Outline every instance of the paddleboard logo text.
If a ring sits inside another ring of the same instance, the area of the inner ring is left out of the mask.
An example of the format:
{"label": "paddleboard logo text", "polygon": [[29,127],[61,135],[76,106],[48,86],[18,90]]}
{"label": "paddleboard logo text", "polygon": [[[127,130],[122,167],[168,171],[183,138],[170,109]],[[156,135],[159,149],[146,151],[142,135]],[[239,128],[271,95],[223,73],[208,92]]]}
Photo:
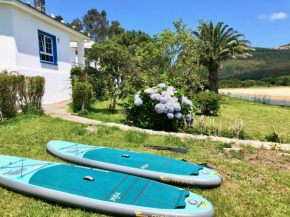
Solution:
{"label": "paddleboard logo text", "polygon": [[194,181],[179,179],[173,179],[172,182],[179,184],[191,184],[191,186],[194,182]]}
{"label": "paddleboard logo text", "polygon": [[170,180],[168,178],[167,180],[165,176],[160,176],[161,181],[164,182],[170,182]]}
{"label": "paddleboard logo text", "polygon": [[141,212],[135,211],[136,217],[149,217],[141,214],[143,213]]}
{"label": "paddleboard logo text", "polygon": [[110,199],[110,200],[115,202],[118,198],[119,199],[121,198],[119,197],[121,194],[121,192],[116,192]]}
{"label": "paddleboard logo text", "polygon": [[[167,215],[159,215],[153,214],[149,216],[143,215],[142,216],[142,212],[136,211],[135,212],[136,217],[171,217]],[[176,215],[175,217],[177,217]]]}
{"label": "paddleboard logo text", "polygon": [[145,165],[142,165],[141,169],[146,169],[150,166],[147,164],[143,164]]}

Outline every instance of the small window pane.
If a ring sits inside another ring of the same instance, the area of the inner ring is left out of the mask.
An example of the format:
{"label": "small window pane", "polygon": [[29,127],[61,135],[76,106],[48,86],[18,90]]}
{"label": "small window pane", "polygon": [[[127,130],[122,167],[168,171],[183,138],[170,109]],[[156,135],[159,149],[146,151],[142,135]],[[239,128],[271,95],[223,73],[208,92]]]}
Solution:
{"label": "small window pane", "polygon": [[43,37],[45,37],[41,34],[39,34],[39,41],[40,51],[44,51],[43,45],[44,43]]}
{"label": "small window pane", "polygon": [[46,38],[45,36],[46,40],[47,43],[51,43],[51,38],[47,37]]}

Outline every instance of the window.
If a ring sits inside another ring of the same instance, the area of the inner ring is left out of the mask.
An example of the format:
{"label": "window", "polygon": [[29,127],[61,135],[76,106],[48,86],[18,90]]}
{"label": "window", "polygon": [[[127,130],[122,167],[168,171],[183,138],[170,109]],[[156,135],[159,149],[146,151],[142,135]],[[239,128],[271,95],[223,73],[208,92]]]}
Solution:
{"label": "window", "polygon": [[39,30],[38,32],[39,44],[40,62],[52,64],[57,64],[57,60],[56,43],[56,37],[47,33],[45,33]]}

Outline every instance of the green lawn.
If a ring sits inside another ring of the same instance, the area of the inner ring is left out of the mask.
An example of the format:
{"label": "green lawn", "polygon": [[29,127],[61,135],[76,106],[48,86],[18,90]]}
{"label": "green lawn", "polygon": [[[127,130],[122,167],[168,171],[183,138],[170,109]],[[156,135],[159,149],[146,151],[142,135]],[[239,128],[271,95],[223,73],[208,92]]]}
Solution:
{"label": "green lawn", "polygon": [[116,106],[116,111],[117,112],[113,113],[108,109],[110,104],[109,101],[101,101],[103,102],[98,101],[93,104],[90,110],[89,114],[80,114],[80,116],[105,122],[124,123],[125,121],[125,117],[123,105],[123,101],[118,100],[118,102]]}
{"label": "green lawn", "polygon": [[216,126],[221,122],[223,127],[234,126],[235,120],[240,119],[244,119],[244,128],[247,134],[248,134],[254,138],[252,139],[265,140],[265,136],[269,135],[273,133],[272,126],[273,124],[277,131],[284,139],[284,143],[290,143],[290,108],[272,105],[268,105],[257,102],[250,101],[234,98],[224,97],[221,106],[221,111],[219,116],[214,118]]}
{"label": "green lawn", "polygon": [[[205,118],[205,123],[211,125],[214,121],[214,126],[219,127],[220,123],[223,129],[229,129],[229,127],[233,129],[235,124],[235,120],[240,119],[244,119],[244,128],[243,128],[250,137],[255,140],[266,140],[265,136],[268,136],[273,133],[272,126],[273,124],[277,131],[283,139],[283,143],[290,143],[290,107],[283,107],[272,105],[268,105],[257,102],[248,101],[240,99],[232,98],[228,97],[224,97],[221,103],[221,109],[220,113],[217,117],[213,117]],[[106,122],[125,123],[125,116],[124,111],[122,105],[123,101],[119,101],[117,108],[117,112],[113,114],[108,111],[109,101],[102,102],[95,102],[93,105],[90,113],[81,116]],[[196,115],[196,121],[197,123],[201,115]]]}
{"label": "green lawn", "polygon": [[[0,124],[0,154],[10,155],[49,161],[64,162],[46,152],[46,143],[51,140],[65,140],[80,143],[103,146],[127,149],[138,151],[148,152],[178,159],[185,159],[190,162],[201,163],[206,162],[220,172],[224,180],[224,184],[220,187],[215,189],[205,190],[194,188],[187,189],[206,198],[212,203],[215,208],[216,216],[273,216],[286,217],[290,216],[290,208],[289,204],[290,192],[290,158],[279,156],[279,152],[275,150],[270,150],[256,149],[248,147],[244,147],[244,153],[238,154],[226,154],[216,147],[221,145],[207,140],[203,141],[183,140],[178,138],[169,136],[150,136],[143,133],[131,131],[122,131],[118,128],[114,127],[99,126],[98,133],[88,134],[85,129],[87,125],[60,120],[45,116],[40,117],[23,115],[11,120]],[[103,216],[107,216],[96,213],[66,206],[27,196],[0,187],[0,204],[1,216]],[[159,151],[143,148],[144,143],[159,145],[164,145],[174,147],[183,147],[188,149],[189,153],[185,155],[164,151]]]}

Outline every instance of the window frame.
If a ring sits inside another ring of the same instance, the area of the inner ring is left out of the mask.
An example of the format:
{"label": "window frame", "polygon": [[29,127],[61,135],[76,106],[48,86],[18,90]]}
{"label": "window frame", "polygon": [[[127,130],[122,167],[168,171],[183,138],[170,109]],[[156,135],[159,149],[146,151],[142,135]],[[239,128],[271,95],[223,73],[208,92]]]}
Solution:
{"label": "window frame", "polygon": [[[56,38],[57,37],[53,35],[40,30],[38,30],[38,38],[39,54],[40,62],[43,63],[55,65],[58,65],[57,54]],[[46,38],[50,39],[51,41],[51,53],[47,53],[46,42]],[[54,59],[53,60],[52,62],[44,60],[41,59],[41,55],[45,55],[50,56]],[[40,35],[43,35],[43,43],[42,45],[43,51],[41,51],[40,40]]]}

